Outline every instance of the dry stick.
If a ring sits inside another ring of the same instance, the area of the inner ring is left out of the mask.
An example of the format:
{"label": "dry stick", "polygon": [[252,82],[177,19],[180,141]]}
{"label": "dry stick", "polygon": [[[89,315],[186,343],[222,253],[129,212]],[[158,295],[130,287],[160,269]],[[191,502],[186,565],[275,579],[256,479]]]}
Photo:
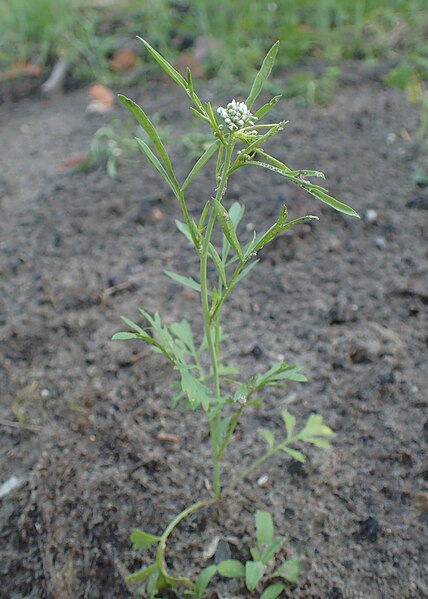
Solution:
{"label": "dry stick", "polygon": [[26,424],[22,424],[18,422],[0,418],[0,425],[6,426],[19,429],[24,430],[31,432],[41,432],[43,428],[36,425]]}

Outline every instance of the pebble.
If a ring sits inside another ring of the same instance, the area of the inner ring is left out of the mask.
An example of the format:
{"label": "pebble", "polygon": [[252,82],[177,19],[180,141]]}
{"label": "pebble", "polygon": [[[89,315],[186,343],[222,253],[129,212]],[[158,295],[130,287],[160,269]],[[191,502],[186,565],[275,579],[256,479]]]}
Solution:
{"label": "pebble", "polygon": [[364,216],[364,220],[369,223],[374,223],[376,222],[378,218],[378,214],[376,210],[372,209],[369,209],[365,211]]}
{"label": "pebble", "polygon": [[376,236],[378,237],[373,238],[372,242],[375,247],[382,250],[383,249],[386,247],[386,243],[384,238],[381,236]]}

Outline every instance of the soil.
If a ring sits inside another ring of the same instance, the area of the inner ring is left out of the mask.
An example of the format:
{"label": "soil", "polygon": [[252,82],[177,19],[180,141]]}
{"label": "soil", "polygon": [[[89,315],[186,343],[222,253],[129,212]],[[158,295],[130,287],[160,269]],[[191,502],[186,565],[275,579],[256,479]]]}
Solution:
{"label": "soil", "polygon": [[[314,410],[338,433],[330,450],[308,449],[304,466],[282,455],[227,495],[218,509],[200,511],[182,524],[168,545],[168,565],[175,573],[193,575],[213,559],[203,560],[202,551],[218,536],[231,556],[245,560],[253,535],[253,514],[257,508],[270,510],[278,533],[286,538],[282,557],[299,557],[303,571],[296,585],[287,587],[284,597],[307,598],[415,599],[428,596],[426,561],[428,468],[424,462],[428,431],[427,306],[428,301],[427,190],[415,187],[410,177],[420,150],[413,139],[419,117],[402,92],[385,87],[350,64],[351,73],[328,108],[279,106],[289,125],[269,148],[292,167],[324,170],[331,193],[354,207],[363,217],[359,220],[342,216],[264,171],[249,169],[236,174],[224,203],[238,200],[247,206],[242,237],[271,225],[284,202],[292,215],[318,214],[320,222],[283,235],[261,252],[259,265],[224,306],[224,324],[229,334],[224,356],[240,368],[243,377],[265,370],[280,358],[301,365],[310,380],[306,385],[294,383],[267,396],[264,411],[247,410],[223,463],[225,481],[264,449],[256,430],[260,427],[282,434],[280,412],[286,405],[301,422]],[[156,534],[185,506],[209,495],[209,441],[197,414],[170,409],[172,371],[162,359],[143,345],[110,341],[112,334],[121,329],[119,314],[138,320],[138,307],[160,312],[166,323],[186,317],[200,330],[197,296],[161,275],[164,269],[196,275],[196,260],[173,224],[179,213],[171,195],[143,159],[122,169],[117,181],[100,172],[65,173],[59,165],[71,155],[86,152],[93,134],[108,118],[84,114],[88,99],[83,89],[49,100],[33,97],[0,106],[1,146],[0,384],[1,482],[17,476],[21,485],[0,500],[0,598],[104,599],[132,597],[122,578],[145,563],[144,556],[131,550],[128,534],[135,525]],[[171,131],[184,131],[189,118],[186,100],[173,85],[154,83],[129,92],[151,114],[158,112]],[[189,189],[189,200],[195,215],[214,185],[206,172]],[[231,582],[215,578],[207,597],[250,597]],[[190,165],[178,144],[171,150],[181,178]],[[124,115],[118,106],[113,116]]]}

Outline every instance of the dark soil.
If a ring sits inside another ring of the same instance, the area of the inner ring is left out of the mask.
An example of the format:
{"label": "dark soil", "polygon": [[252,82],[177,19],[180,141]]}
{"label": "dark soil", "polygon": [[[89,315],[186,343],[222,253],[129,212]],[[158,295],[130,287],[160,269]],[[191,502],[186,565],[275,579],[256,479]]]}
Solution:
{"label": "dark soil", "polygon": [[[418,114],[402,94],[358,74],[354,75],[328,108],[293,108],[284,103],[281,115],[291,122],[270,147],[292,167],[325,170],[330,191],[359,211],[361,220],[341,216],[266,172],[246,170],[231,182],[225,204],[237,199],[246,204],[246,220],[259,231],[272,223],[284,202],[292,215],[319,214],[320,222],[284,235],[260,253],[261,263],[225,306],[224,323],[229,333],[225,354],[246,375],[265,370],[280,356],[303,367],[311,382],[271,394],[262,412],[247,412],[222,466],[225,479],[264,449],[255,429],[282,430],[279,412],[286,405],[302,422],[312,410],[320,413],[337,434],[332,450],[308,450],[308,462],[302,466],[283,455],[224,498],[220,510],[202,511],[185,521],[170,541],[167,561],[174,572],[192,575],[203,565],[202,550],[216,537],[226,538],[232,556],[246,559],[256,508],[271,511],[278,532],[286,537],[284,556],[300,558],[303,574],[284,596],[300,598],[407,599],[428,596],[426,563],[428,466],[424,461],[427,437],[427,305],[428,301],[427,202],[415,201],[426,193],[412,184],[411,175],[419,150],[413,139]],[[179,212],[169,192],[145,162],[122,169],[119,182],[100,172],[68,174],[58,168],[64,159],[87,150],[91,137],[107,118],[85,116],[86,94],[81,90],[50,101],[33,98],[1,105],[0,204],[1,482],[16,474],[23,484],[0,500],[1,598],[130,598],[122,577],[142,565],[144,557],[130,550],[129,532],[136,525],[156,534],[186,505],[208,495],[210,445],[198,413],[182,413],[169,409],[174,372],[145,346],[109,341],[120,327],[119,314],[138,319],[138,307],[159,311],[167,323],[187,316],[200,330],[197,297],[162,275],[164,269],[196,274],[196,261],[173,223]],[[186,100],[174,86],[155,84],[130,92],[150,113],[160,112],[171,129],[183,130],[189,117]],[[213,189],[207,174],[188,190],[195,213]],[[251,596],[215,578],[212,597]],[[183,151],[176,147],[174,163],[183,162]],[[262,473],[269,476],[263,487],[257,484]]]}

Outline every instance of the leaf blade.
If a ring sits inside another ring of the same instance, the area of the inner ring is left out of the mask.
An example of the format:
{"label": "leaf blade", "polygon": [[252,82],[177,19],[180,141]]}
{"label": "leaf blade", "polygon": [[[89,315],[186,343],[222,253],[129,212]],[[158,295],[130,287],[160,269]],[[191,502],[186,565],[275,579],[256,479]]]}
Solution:
{"label": "leaf blade", "polygon": [[273,44],[264,59],[261,67],[255,78],[251,89],[249,95],[246,100],[245,103],[249,109],[250,109],[261,92],[264,84],[266,80],[269,76],[272,70],[276,57],[279,47],[279,40]]}

